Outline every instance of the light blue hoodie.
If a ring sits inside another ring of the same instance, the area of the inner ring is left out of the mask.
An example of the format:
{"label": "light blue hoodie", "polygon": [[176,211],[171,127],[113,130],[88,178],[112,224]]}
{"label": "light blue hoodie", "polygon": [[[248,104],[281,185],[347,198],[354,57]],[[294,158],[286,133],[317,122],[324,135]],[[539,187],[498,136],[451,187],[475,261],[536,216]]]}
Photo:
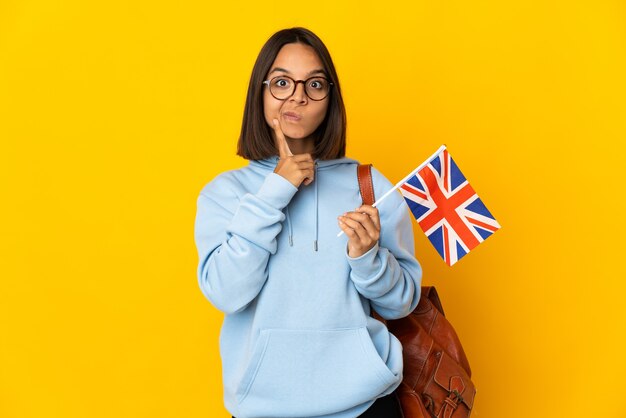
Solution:
{"label": "light blue hoodie", "polygon": [[[371,406],[375,399],[393,392],[402,381],[402,347],[398,339],[380,322],[370,316],[370,304],[384,319],[405,317],[418,305],[422,271],[414,255],[414,242],[410,214],[402,196],[395,192],[380,204],[381,235],[378,244],[357,259],[347,255],[347,235],[339,237],[338,216],[361,205],[356,169],[358,162],[352,159],[317,160],[314,180],[310,185],[297,188],[273,171],[278,161],[275,157],[251,161],[246,167],[222,173],[205,186],[198,197],[194,239],[199,253],[198,278],[201,291],[215,307],[225,313],[219,341],[222,364],[225,406],[236,418],[320,417],[331,418],[355,418]],[[376,169],[371,169],[377,198],[393,185]]]}

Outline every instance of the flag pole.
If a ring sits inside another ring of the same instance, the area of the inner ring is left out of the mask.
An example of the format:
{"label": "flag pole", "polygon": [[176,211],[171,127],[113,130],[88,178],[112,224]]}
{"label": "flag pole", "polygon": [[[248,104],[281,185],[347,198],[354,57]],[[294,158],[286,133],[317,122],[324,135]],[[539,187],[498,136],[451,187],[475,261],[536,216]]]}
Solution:
{"label": "flag pole", "polygon": [[[376,202],[371,206],[375,207],[384,199],[388,196],[395,190],[403,184],[410,178],[422,169],[426,165],[435,157],[447,147],[444,143],[440,148],[415,169],[401,180],[392,188],[386,192],[383,196],[376,200]],[[344,232],[343,230],[336,236],[338,237],[342,235]]]}

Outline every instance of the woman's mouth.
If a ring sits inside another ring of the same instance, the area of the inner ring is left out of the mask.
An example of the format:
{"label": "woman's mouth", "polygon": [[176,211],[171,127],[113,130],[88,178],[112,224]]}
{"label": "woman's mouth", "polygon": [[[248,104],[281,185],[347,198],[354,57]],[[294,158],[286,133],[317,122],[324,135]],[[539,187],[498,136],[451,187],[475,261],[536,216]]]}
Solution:
{"label": "woman's mouth", "polygon": [[293,112],[285,112],[284,114],[283,112],[283,116],[286,120],[293,121],[297,121],[301,120],[301,116]]}

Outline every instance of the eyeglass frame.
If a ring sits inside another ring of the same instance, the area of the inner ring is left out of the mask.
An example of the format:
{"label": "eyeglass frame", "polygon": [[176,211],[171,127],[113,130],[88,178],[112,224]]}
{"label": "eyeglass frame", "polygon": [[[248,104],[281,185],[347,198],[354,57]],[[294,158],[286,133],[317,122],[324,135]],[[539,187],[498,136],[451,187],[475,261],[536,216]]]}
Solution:
{"label": "eyeglass frame", "polygon": [[[330,95],[331,89],[330,87],[335,84],[326,77],[318,76],[314,76],[310,77],[305,80],[295,80],[288,76],[284,75],[280,75],[272,78],[268,80],[265,80],[261,83],[268,86],[270,94],[276,99],[283,101],[288,99],[296,93],[298,83],[303,83],[304,87],[304,92],[306,96],[310,99],[314,101],[320,101],[325,99]],[[279,99],[272,93],[271,89],[270,82],[276,78],[287,78],[293,81],[294,83],[293,91],[290,95],[283,99]],[[316,78],[321,78],[325,80],[329,83],[329,89],[327,95],[320,99],[314,99],[309,96],[306,87],[306,82],[310,80]]]}

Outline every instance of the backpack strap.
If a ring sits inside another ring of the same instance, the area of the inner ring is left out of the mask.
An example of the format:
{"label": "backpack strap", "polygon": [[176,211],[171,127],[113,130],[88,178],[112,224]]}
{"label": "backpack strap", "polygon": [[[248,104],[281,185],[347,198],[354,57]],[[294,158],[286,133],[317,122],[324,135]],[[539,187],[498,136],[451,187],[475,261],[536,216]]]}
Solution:
{"label": "backpack strap", "polygon": [[371,171],[372,164],[360,164],[357,168],[357,174],[360,192],[362,198],[363,204],[371,205],[375,202],[375,198],[372,178]]}
{"label": "backpack strap", "polygon": [[[357,174],[360,192],[362,199],[363,204],[371,205],[375,202],[375,198],[372,178],[371,171],[372,164],[360,164],[357,168]],[[372,308],[371,311],[371,316],[381,322],[386,324],[386,320],[383,318]]]}

